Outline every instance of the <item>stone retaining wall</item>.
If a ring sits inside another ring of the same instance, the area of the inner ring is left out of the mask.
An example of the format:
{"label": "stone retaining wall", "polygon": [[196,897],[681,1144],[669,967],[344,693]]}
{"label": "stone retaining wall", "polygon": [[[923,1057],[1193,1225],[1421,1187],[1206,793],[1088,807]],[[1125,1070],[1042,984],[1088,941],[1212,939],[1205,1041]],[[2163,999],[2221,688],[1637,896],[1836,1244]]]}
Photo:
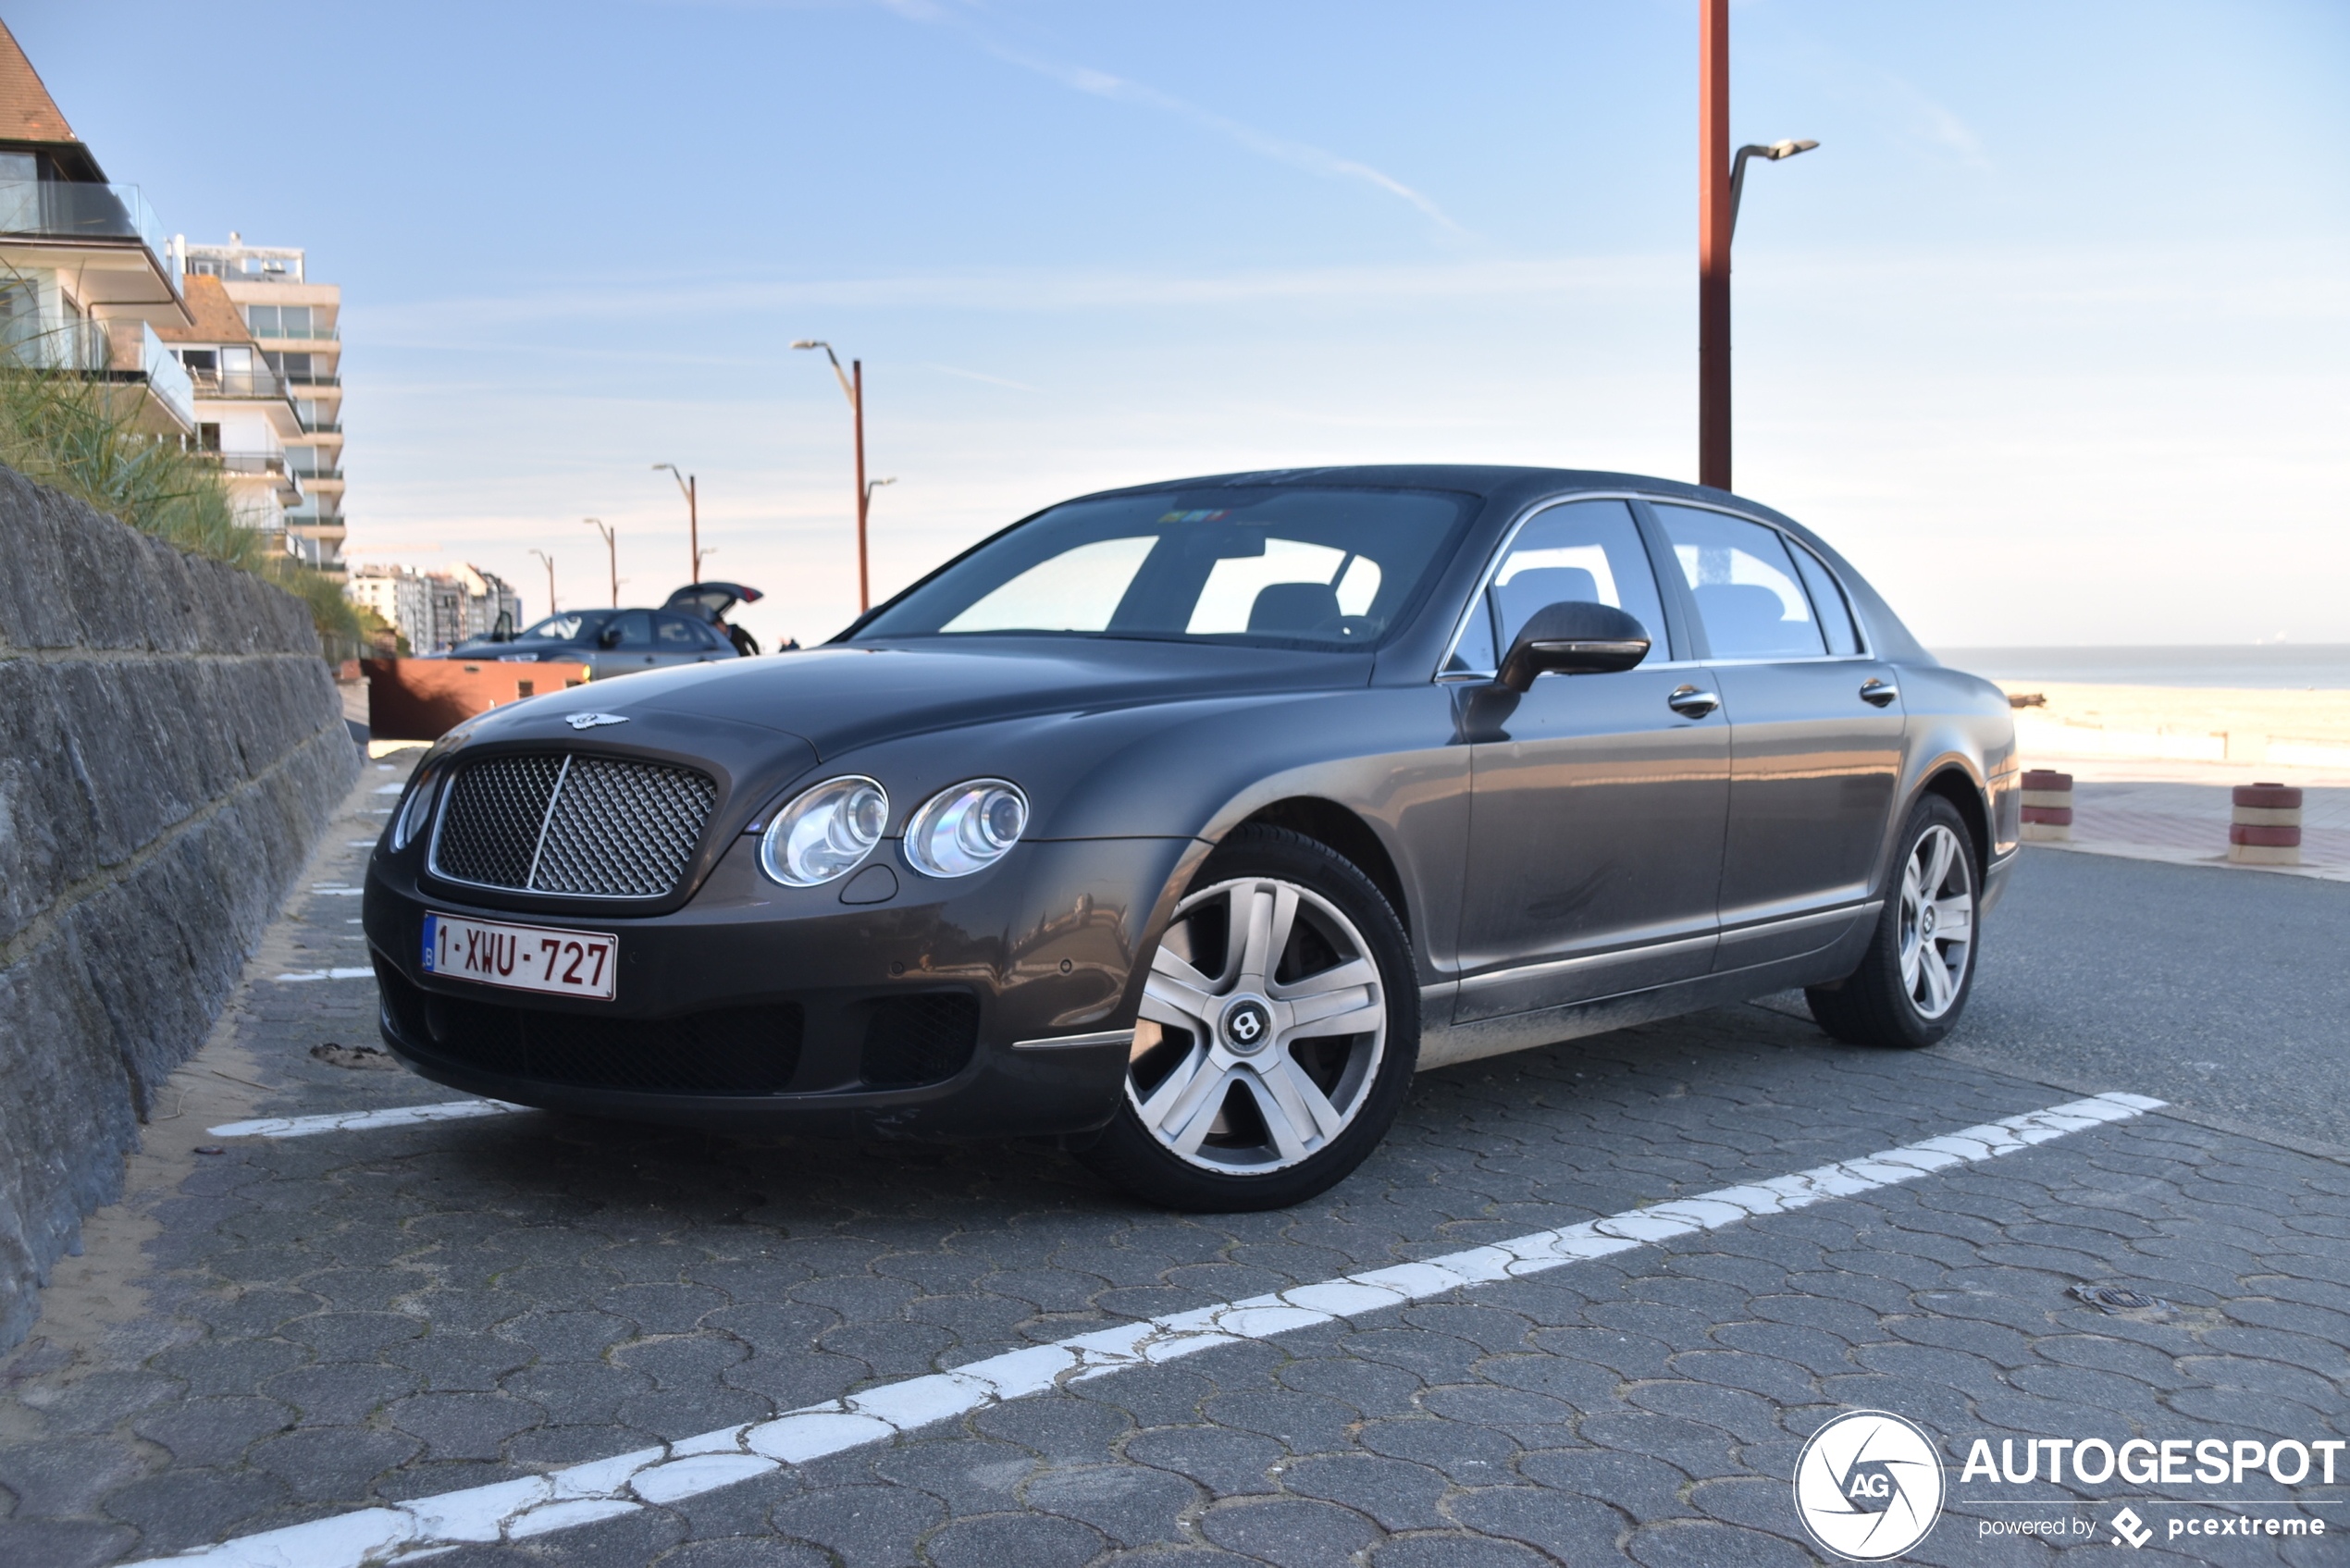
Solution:
{"label": "stone retaining wall", "polygon": [[360,764],[306,607],[250,574],[184,553],[0,467],[0,1350],[21,1340],[36,1315],[34,1290],[58,1255],[78,1252],[81,1216],[118,1196],[123,1167],[162,1081],[198,1047]]}

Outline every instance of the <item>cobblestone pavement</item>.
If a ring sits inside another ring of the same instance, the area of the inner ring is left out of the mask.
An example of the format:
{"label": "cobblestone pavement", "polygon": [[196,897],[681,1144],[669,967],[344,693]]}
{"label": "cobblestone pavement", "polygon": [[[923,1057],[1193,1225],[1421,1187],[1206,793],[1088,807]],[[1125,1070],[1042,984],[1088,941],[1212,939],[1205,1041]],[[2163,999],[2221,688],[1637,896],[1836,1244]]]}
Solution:
{"label": "cobblestone pavement", "polygon": [[[132,1172],[133,1196],[93,1224],[87,1255],[60,1269],[34,1338],[0,1366],[0,1563],[29,1568],[131,1562],[391,1500],[418,1499],[640,1449],[1031,1344],[1466,1247],[1857,1155],[2066,1100],[2068,1093],[1953,1056],[1837,1049],[1779,999],[1425,1076],[1382,1151],[1325,1199],[1282,1214],[1196,1217],[1140,1211],[1058,1154],[1023,1145],[871,1145],[724,1139],[522,1113],[290,1139],[207,1139],[221,1122],[456,1099],[400,1071],[333,1065],[375,1040],[367,980],[271,981],[360,965],[353,885],[377,817],[352,816],[257,965],[249,993],[187,1070]],[[1924,1425],[1957,1462],[1973,1438],[2335,1439],[2350,1431],[2350,1164],[2157,1113],[1912,1181],[1056,1390],[705,1495],[520,1542],[456,1549],[439,1563],[661,1563],[669,1568],[1220,1562],[1291,1565],[1760,1564],[1813,1562],[1787,1485],[1804,1437],[1842,1409],[1886,1408]],[[2063,1549],[1984,1530],[1993,1522],[2081,1518],[2102,1550],[2125,1494],[2171,1561],[2344,1562],[2350,1484],[2136,1487],[1962,1482],[1953,1468],[1948,1512],[1908,1561],[1956,1564],[2041,1562]],[[2170,1520],[2323,1517],[2331,1538],[2167,1537]],[[2134,1287],[2161,1305],[2106,1313],[2067,1293],[2085,1283]]]}

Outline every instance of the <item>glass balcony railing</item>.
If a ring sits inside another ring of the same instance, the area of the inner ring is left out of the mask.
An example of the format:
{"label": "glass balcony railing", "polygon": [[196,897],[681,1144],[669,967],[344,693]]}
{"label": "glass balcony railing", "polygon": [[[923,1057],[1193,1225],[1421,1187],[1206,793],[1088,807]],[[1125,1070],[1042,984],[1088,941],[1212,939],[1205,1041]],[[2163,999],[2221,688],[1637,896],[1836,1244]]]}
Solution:
{"label": "glass balcony railing", "polygon": [[298,387],[340,387],[340,382],[339,375],[323,375],[302,373],[286,373],[283,378],[287,384]]}
{"label": "glass balcony railing", "polygon": [[311,421],[306,420],[300,422],[301,430],[306,434],[340,434],[342,430],[341,423],[334,421]]}
{"label": "glass balcony railing", "polygon": [[166,235],[136,185],[0,179],[0,233],[66,239],[129,239],[142,241],[158,258],[164,254]]}
{"label": "glass balcony railing", "polygon": [[188,374],[197,395],[216,399],[282,399],[286,397],[286,378],[263,365],[239,369],[192,369]]}
{"label": "glass balcony railing", "polygon": [[206,455],[224,471],[230,474],[251,475],[284,475],[287,472],[287,464],[283,453],[229,451],[214,451]]}
{"label": "glass balcony railing", "polygon": [[339,326],[325,326],[304,327],[271,324],[262,319],[249,323],[249,328],[256,340],[266,342],[288,341],[340,341]]}
{"label": "glass balcony railing", "polygon": [[0,330],[0,351],[13,365],[20,368],[93,374],[105,373],[111,365],[112,351],[105,322],[92,319],[68,319],[29,315],[10,318]]}
{"label": "glass balcony railing", "polygon": [[181,423],[192,429],[194,423],[194,388],[188,373],[157,337],[151,326],[143,322],[139,323],[142,337],[141,349],[142,372],[151,394],[169,408]]}

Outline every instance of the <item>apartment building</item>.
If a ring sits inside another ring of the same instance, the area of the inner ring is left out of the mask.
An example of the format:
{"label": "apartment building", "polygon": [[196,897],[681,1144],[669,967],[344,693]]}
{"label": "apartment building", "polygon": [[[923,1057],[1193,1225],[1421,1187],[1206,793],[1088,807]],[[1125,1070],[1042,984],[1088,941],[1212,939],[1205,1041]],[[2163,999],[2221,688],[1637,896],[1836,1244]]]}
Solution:
{"label": "apartment building", "polygon": [[304,550],[288,533],[289,510],[303,501],[303,485],[291,469],[287,444],[301,436],[298,415],[282,377],[264,362],[262,350],[217,278],[192,275],[179,278],[189,319],[185,326],[167,326],[158,330],[191,380],[194,402],[194,443],[218,460],[228,479],[231,500],[241,520],[317,566],[330,563],[322,550]]}
{"label": "apartment building", "polygon": [[291,411],[292,427],[282,440],[284,467],[301,492],[287,506],[282,522],[289,549],[324,569],[340,572],[346,532],[340,343],[340,286],[308,280],[303,249],[249,245],[233,230],[226,245],[181,244],[189,294],[216,290],[235,315],[254,350],[256,369],[266,373]]}
{"label": "apartment building", "polygon": [[97,386],[143,430],[161,437],[190,438],[196,425],[192,388],[157,333],[191,324],[162,228],[136,186],[111,182],[90,148],[78,138],[6,25],[0,23],[0,363],[76,375]]}
{"label": "apartment building", "polygon": [[511,633],[525,624],[523,600],[508,582],[468,563],[450,573],[428,573],[390,563],[358,567],[343,587],[346,598],[367,608],[400,632],[414,655],[443,652],[464,641],[504,629]]}

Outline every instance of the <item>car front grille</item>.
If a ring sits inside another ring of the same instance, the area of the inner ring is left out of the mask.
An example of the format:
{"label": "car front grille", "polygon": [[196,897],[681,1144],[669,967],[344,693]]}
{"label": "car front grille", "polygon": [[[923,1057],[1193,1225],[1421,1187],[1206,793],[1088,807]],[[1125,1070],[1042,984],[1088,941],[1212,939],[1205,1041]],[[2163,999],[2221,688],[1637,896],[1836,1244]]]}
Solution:
{"label": "car front grille", "polygon": [[434,875],[469,884],[547,895],[602,897],[655,897],[673,891],[694,854],[717,796],[713,780],[692,769],[606,757],[539,754],[494,758],[459,771],[442,806],[430,861]]}
{"label": "car front grille", "polygon": [[538,1010],[424,992],[380,959],[376,966],[384,1004],[403,1041],[451,1065],[489,1074],[574,1087],[671,1093],[748,1096],[781,1093],[798,1068],[804,1030],[803,1009],[794,1003],[716,1009],[667,1019],[641,1020]]}

